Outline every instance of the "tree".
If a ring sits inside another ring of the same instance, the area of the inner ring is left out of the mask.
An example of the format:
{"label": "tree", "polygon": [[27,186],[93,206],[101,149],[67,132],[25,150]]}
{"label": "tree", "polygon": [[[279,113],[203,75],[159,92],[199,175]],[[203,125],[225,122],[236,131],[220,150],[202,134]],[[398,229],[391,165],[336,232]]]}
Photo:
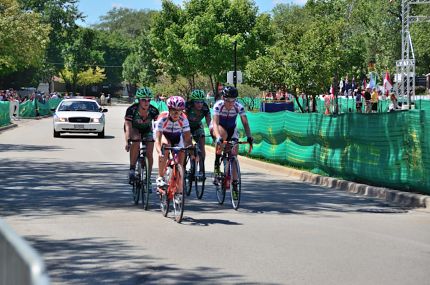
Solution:
{"label": "tree", "polygon": [[[79,0],[19,0],[25,12],[35,12],[41,15],[41,21],[45,24],[51,27],[49,35],[49,43],[45,55],[40,57],[41,63],[38,67],[37,73],[39,78],[50,82],[53,75],[57,74],[60,70],[64,68],[64,60],[62,50],[73,41],[75,33],[78,28],[76,24],[76,20],[83,19],[82,13],[78,11],[77,4]],[[33,41],[34,46],[35,46],[41,43],[37,41]]]}
{"label": "tree", "polygon": [[[88,86],[92,84],[97,84],[102,82],[106,77],[105,73],[104,75],[105,70],[97,66],[95,68],[89,67],[88,69],[78,73],[76,77],[76,83],[78,85],[83,87],[83,92],[82,92],[85,97],[86,94],[86,86]],[[61,73],[61,82],[65,83],[68,82],[72,82],[74,80],[75,75],[72,71],[68,69],[64,69]]]}
{"label": "tree", "polygon": [[49,25],[43,24],[41,20],[41,15],[33,12],[29,13],[25,13],[21,10],[18,2],[14,0],[2,0],[0,3],[0,37],[1,41],[0,52],[0,76],[4,76],[11,73],[40,65],[44,57],[45,50],[49,42],[48,35],[50,31]]}
{"label": "tree", "polygon": [[104,63],[103,56],[103,52],[94,48],[98,45],[97,39],[93,30],[85,28],[80,28],[77,33],[77,34],[72,43],[67,45],[63,51],[63,56],[65,60],[65,68],[71,72],[71,76],[66,76],[60,72],[60,77],[64,78],[67,85],[71,87],[75,93],[78,83],[78,74],[88,69],[88,67],[99,65],[101,65]]}

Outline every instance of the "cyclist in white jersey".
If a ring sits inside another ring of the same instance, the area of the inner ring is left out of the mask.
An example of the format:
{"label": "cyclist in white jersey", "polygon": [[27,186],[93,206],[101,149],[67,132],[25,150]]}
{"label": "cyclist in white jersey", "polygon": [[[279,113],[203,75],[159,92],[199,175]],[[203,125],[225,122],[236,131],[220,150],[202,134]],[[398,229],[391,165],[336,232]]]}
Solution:
{"label": "cyclist in white jersey", "polygon": [[[189,123],[187,118],[183,112],[185,108],[185,102],[183,98],[179,96],[172,96],[166,102],[169,110],[160,114],[155,124],[155,147],[159,155],[159,161],[158,170],[159,176],[157,179],[157,187],[164,187],[166,183],[163,178],[164,170],[168,156],[168,152],[167,150],[162,153],[162,145],[173,146],[179,146],[183,147],[185,141],[185,146],[189,146],[192,145],[191,135]],[[179,161],[182,165],[184,162],[185,154],[181,151],[179,154]]]}
{"label": "cyclist in white jersey", "polygon": [[[216,155],[214,172],[219,174],[220,168],[220,160],[222,151],[221,146],[222,141],[238,140],[238,134],[236,126],[236,120],[238,115],[240,116],[247,138],[248,143],[252,144],[253,139],[244,107],[238,101],[237,103],[238,92],[236,88],[231,86],[225,86],[221,94],[223,99],[216,102],[213,108],[213,126],[212,133],[216,140],[217,147],[216,148]],[[233,169],[233,191],[237,185],[237,173],[235,169]],[[233,156],[237,154],[237,144],[232,151]],[[214,184],[218,183],[215,178]]]}

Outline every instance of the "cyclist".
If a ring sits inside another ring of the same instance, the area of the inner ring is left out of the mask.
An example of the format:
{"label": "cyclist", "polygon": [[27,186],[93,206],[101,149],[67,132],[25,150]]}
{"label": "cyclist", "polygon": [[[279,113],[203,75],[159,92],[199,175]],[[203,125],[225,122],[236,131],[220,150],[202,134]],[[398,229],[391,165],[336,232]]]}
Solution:
{"label": "cyclist", "polygon": [[[189,122],[186,116],[183,112],[185,108],[185,102],[183,98],[179,96],[172,96],[167,101],[168,111],[162,112],[159,117],[156,123],[155,136],[155,148],[159,155],[159,161],[158,170],[159,176],[156,181],[157,183],[157,187],[163,187],[167,185],[163,178],[164,174],[164,170],[168,156],[168,152],[167,150],[162,153],[162,145],[184,147],[184,140],[186,146],[191,146],[192,144]],[[183,166],[185,156],[184,152],[179,152],[179,163]]]}
{"label": "cyclist", "polygon": [[[221,145],[222,141],[238,140],[238,134],[236,126],[236,121],[237,115],[239,115],[243,124],[247,138],[248,143],[252,145],[253,139],[244,107],[237,101],[238,91],[235,87],[227,86],[221,91],[222,99],[216,102],[213,108],[213,130],[212,128],[213,135],[216,139],[216,154],[214,171],[216,174],[220,172]],[[233,168],[233,196],[237,195],[237,187],[238,183],[237,178],[237,170]],[[237,154],[237,144],[232,151],[233,156]],[[214,175],[214,184],[218,186],[217,175]]]}
{"label": "cyclist", "polygon": [[205,101],[205,94],[203,90],[198,90],[198,89],[191,92],[190,100],[186,104],[185,109],[185,113],[189,121],[191,133],[194,140],[199,144],[199,148],[201,152],[203,161],[204,164],[205,156],[205,134],[203,125],[201,121],[205,118],[207,126],[209,127],[211,123],[211,116],[209,107]]}
{"label": "cyclist", "polygon": [[125,150],[130,153],[130,160],[129,183],[132,184],[135,176],[135,166],[139,155],[140,143],[142,141],[146,143],[146,156],[148,159],[148,169],[150,174],[152,172],[153,158],[153,149],[154,143],[152,121],[157,119],[159,112],[154,106],[150,105],[150,102],[153,97],[151,89],[147,87],[137,89],[135,96],[136,100],[134,104],[127,108],[125,118],[124,128],[126,144]]}

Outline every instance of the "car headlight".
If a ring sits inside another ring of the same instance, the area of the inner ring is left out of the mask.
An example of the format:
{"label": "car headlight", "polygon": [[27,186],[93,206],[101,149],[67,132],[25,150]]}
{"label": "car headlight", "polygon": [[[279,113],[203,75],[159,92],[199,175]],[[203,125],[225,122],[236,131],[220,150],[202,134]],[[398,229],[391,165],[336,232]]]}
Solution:
{"label": "car headlight", "polygon": [[100,123],[104,120],[103,119],[102,117],[98,118],[93,118],[92,117],[91,122],[96,123]]}
{"label": "car headlight", "polygon": [[68,122],[68,118],[66,118],[55,116],[54,118],[55,122]]}

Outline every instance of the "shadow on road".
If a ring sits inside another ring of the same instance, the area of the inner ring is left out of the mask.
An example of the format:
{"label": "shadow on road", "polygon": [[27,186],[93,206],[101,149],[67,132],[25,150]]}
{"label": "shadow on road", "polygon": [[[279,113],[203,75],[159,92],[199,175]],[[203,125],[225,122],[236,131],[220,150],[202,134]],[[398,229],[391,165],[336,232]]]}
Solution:
{"label": "shadow on road", "polygon": [[39,251],[43,253],[52,284],[113,284],[205,284],[237,284],[244,281],[240,275],[225,273],[216,268],[200,267],[191,269],[187,268],[181,268],[176,264],[163,264],[163,260],[149,255],[138,255],[134,252],[135,248],[123,242],[104,238],[91,238],[59,240],[52,240],[45,236],[29,236],[25,238]]}
{"label": "shadow on road", "polygon": [[[366,197],[358,196],[345,192],[299,182],[278,179],[274,177],[273,180],[267,180],[262,173],[242,173],[242,194],[239,212],[257,213],[310,214],[316,212],[355,212],[362,208],[383,207],[389,206],[382,201]],[[230,208],[233,211],[230,200],[230,193],[227,191],[225,201],[223,205],[217,205],[216,200],[215,187],[211,184],[211,180],[208,179],[206,185],[204,196],[201,201],[197,200],[193,191],[188,201],[186,210],[190,211],[205,211],[209,206],[204,202],[211,201],[213,210],[221,209],[225,210]]]}
{"label": "shadow on road", "polygon": [[14,144],[0,144],[0,152],[7,152],[12,151],[16,152],[37,151],[58,151],[66,149],[61,147],[56,146],[40,145],[34,145]]}
{"label": "shadow on road", "polygon": [[[1,186],[0,205],[0,214],[4,216],[13,215],[41,215],[72,214],[103,209],[131,208],[129,210],[144,211],[139,207],[132,206],[131,197],[131,188],[127,183],[127,166],[119,164],[103,163],[49,162],[33,160],[6,160],[0,160],[0,176]],[[380,207],[388,206],[381,201],[366,197],[356,196],[343,192],[292,181],[275,179],[270,181],[260,173],[244,173],[242,177],[243,187],[242,198],[239,211],[253,213],[309,214],[316,212],[343,212],[356,211],[361,208]],[[230,221],[214,220],[192,221],[192,212],[205,212],[209,213],[228,210],[235,211],[231,208],[230,197],[228,192],[223,206],[216,203],[215,189],[208,179],[203,200],[196,200],[194,192],[187,198],[184,216],[193,224],[198,224],[231,223]],[[154,192],[151,196],[151,211],[159,211],[158,199]]]}

